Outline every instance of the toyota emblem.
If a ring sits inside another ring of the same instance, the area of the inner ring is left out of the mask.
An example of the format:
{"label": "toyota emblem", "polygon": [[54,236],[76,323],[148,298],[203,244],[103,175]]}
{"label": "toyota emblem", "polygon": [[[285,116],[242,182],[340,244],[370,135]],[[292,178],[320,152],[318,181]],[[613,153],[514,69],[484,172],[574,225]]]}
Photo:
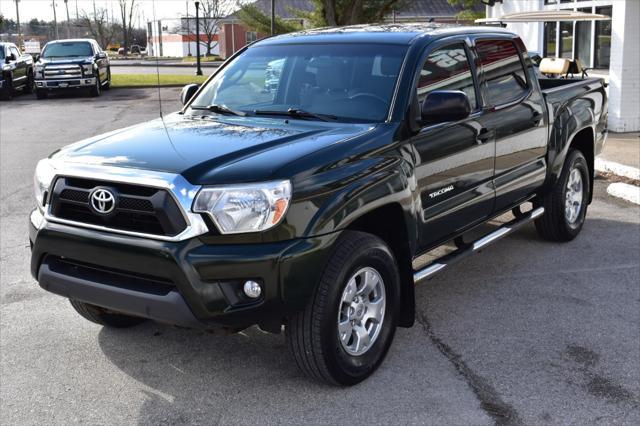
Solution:
{"label": "toyota emblem", "polygon": [[91,200],[90,200],[92,208],[98,213],[105,215],[110,213],[114,210],[116,203],[114,194],[110,191],[106,189],[99,188],[94,191],[91,195]]}

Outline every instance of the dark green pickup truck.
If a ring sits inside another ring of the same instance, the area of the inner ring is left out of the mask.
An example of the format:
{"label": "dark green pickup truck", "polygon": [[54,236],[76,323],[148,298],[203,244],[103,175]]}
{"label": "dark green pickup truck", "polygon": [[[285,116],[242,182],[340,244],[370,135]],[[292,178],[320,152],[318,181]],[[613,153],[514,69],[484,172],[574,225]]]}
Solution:
{"label": "dark green pickup truck", "polygon": [[[285,327],[288,344],[299,367],[310,376],[333,384],[352,385],[369,376],[383,361],[397,326],[408,327],[414,323],[414,285],[533,220],[542,238],[568,242],[580,233],[592,195],[593,163],[606,138],[607,105],[603,82],[598,79],[538,79],[521,40],[515,34],[492,28],[424,25],[356,26],[316,30],[273,37],[252,44],[224,63],[201,88],[192,84],[183,90],[184,110],[156,120],[91,138],[63,148],[38,164],[35,175],[37,207],[30,216],[31,271],[44,289],[69,298],[74,308],[87,319],[106,326],[129,327],[148,319],[185,327],[238,331],[253,325],[278,333]],[[514,218],[481,238],[469,239],[468,232],[498,216],[511,212]],[[447,242],[454,246],[447,255],[419,266],[416,259]]]}

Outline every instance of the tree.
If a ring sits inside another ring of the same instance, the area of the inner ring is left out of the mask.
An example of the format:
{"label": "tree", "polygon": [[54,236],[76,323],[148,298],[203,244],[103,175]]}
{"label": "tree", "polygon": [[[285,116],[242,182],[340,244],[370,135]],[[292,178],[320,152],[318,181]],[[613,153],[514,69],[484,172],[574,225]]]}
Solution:
{"label": "tree", "polygon": [[[455,16],[459,19],[464,20],[473,20],[485,17],[485,4],[482,3],[481,0],[447,0],[451,6],[457,6],[463,9]],[[476,8],[482,11],[479,12],[474,11]]]}
{"label": "tree", "polygon": [[133,19],[134,11],[137,9],[136,0],[119,0],[120,13],[121,17],[122,32],[123,36],[123,46],[125,54],[127,53],[130,45],[131,36],[133,32]]}
{"label": "tree", "polygon": [[92,37],[96,40],[103,49],[106,49],[108,45],[112,42],[116,33],[119,28],[109,22],[108,12],[107,9],[101,8],[96,9],[94,4],[94,12],[91,17],[83,10],[80,16],[80,21],[83,26],[87,28]]}
{"label": "tree", "polygon": [[[249,28],[262,33],[270,33],[271,29],[271,18],[264,13],[257,7],[253,4],[247,4],[240,9],[237,13],[240,20]],[[302,25],[298,22],[292,21],[288,21],[278,17],[275,18],[275,29],[276,33],[281,34],[299,30],[302,29]]]}
{"label": "tree", "polygon": [[[291,9],[292,14],[307,21],[313,27],[338,26],[380,22],[395,9],[408,0],[310,0],[314,7],[310,12],[297,9]],[[270,17],[252,4],[242,7],[238,14],[240,19],[248,26],[263,32],[270,32]],[[285,33],[301,29],[301,23],[276,18],[276,33]]]}
{"label": "tree", "polygon": [[297,11],[296,14],[308,20],[312,26],[339,26],[361,24],[380,22],[395,8],[396,9],[409,0],[311,0],[315,7],[311,12]]}
{"label": "tree", "polygon": [[202,16],[200,19],[200,29],[206,40],[206,56],[210,56],[212,53],[212,49],[216,47],[218,43],[215,39],[219,28],[219,21],[224,15],[225,9],[223,6],[223,0],[202,0],[201,3]]}

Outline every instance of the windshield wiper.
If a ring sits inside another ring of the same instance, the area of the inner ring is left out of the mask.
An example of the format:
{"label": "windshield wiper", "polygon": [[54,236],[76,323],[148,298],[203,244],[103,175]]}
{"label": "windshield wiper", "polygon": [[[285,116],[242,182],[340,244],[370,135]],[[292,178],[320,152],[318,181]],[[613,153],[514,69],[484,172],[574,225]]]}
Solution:
{"label": "windshield wiper", "polygon": [[224,105],[214,104],[206,106],[191,106],[192,109],[201,110],[208,110],[215,113],[222,114],[229,114],[239,116],[244,116],[248,115],[245,112],[232,109]]}
{"label": "windshield wiper", "polygon": [[297,118],[313,118],[318,119],[324,121],[335,121],[338,117],[334,115],[315,113],[306,111],[299,109],[290,108],[286,111],[278,110],[254,110],[254,115],[285,115]]}

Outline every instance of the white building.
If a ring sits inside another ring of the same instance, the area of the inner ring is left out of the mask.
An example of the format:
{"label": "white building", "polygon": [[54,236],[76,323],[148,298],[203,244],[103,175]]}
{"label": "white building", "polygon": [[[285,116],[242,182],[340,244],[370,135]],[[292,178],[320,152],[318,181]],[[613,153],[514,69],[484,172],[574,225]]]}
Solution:
{"label": "white building", "polygon": [[611,21],[579,22],[570,21],[562,22],[540,22],[507,24],[507,28],[519,34],[522,38],[529,50],[538,52],[543,56],[579,58],[586,68],[594,68],[593,73],[608,72],[609,88],[609,129],[618,132],[640,131],[640,0],[495,0],[495,4],[487,7],[487,18],[499,18],[508,13],[553,10],[572,10],[611,16]]}
{"label": "white building", "polygon": [[[148,45],[147,49],[150,56],[169,57],[175,57],[196,56],[196,33],[195,18],[191,17],[187,18],[183,17],[176,19],[163,19],[147,22]],[[208,37],[206,33],[208,23],[201,17],[200,28],[200,56],[207,56],[207,47]],[[211,46],[210,55],[219,55],[220,51],[218,41],[218,30],[211,22],[209,31],[211,35]]]}

